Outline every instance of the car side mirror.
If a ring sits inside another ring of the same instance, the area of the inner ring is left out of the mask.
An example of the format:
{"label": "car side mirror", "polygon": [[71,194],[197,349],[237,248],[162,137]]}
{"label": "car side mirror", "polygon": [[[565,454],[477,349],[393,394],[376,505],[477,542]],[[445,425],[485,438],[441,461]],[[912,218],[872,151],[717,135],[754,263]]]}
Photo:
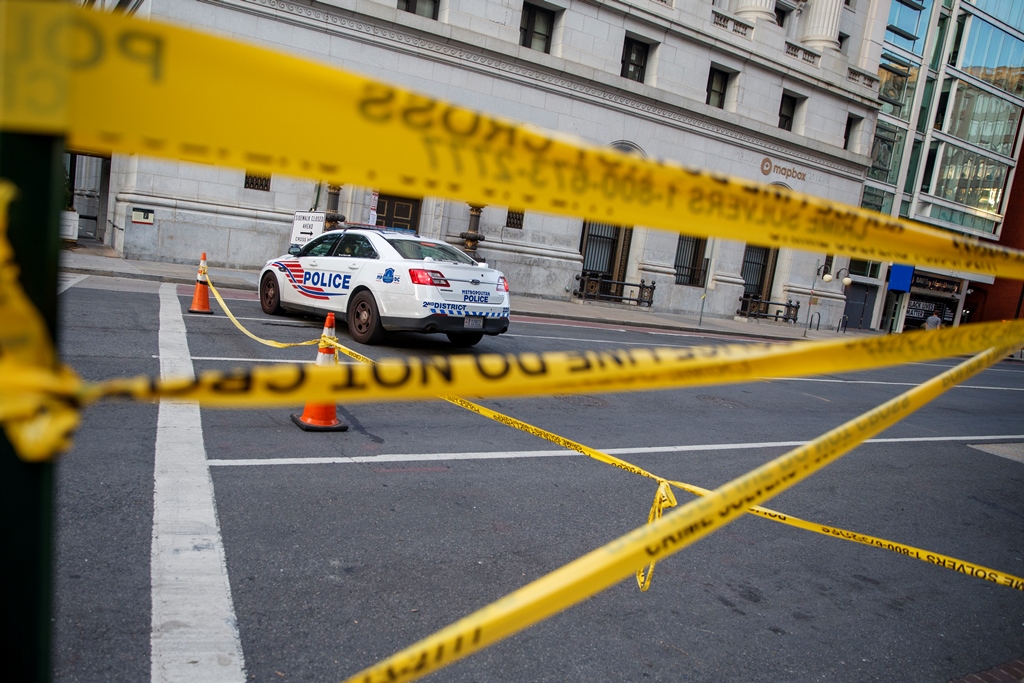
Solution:
{"label": "car side mirror", "polygon": [[291,255],[297,255],[302,251],[302,246],[297,244],[292,244],[289,246],[288,253]]}

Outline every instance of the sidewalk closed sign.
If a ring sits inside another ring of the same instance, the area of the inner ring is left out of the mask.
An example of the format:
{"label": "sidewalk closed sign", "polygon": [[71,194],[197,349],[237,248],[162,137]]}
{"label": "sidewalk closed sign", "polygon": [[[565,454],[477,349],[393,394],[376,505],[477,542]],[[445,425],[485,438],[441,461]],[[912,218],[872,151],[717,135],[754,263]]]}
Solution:
{"label": "sidewalk closed sign", "polygon": [[290,242],[293,244],[305,245],[309,241],[323,233],[325,224],[326,213],[322,212],[295,212],[293,218],[293,228]]}

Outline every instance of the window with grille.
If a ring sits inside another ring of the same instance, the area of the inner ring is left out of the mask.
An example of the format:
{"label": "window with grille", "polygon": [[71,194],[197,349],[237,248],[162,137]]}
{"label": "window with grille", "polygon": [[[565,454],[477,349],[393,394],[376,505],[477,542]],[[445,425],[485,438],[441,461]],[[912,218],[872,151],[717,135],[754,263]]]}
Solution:
{"label": "window with grille", "polygon": [[675,260],[676,284],[701,287],[705,285],[706,271],[706,261],[705,257],[706,239],[680,235],[678,240]]}
{"label": "window with grille", "polygon": [[439,0],[398,0],[397,9],[436,20],[438,18],[439,4]]}
{"label": "window with grille", "polygon": [[267,174],[263,174],[255,172],[247,171],[245,175],[244,186],[247,189],[251,189],[265,191],[270,191],[270,187],[271,175]]}
{"label": "window with grille", "polygon": [[730,76],[728,72],[712,67],[709,72],[706,103],[714,107],[722,109],[725,105],[726,91]]}
{"label": "window with grille", "polygon": [[622,67],[621,76],[638,82],[643,83],[645,74],[646,64],[648,57],[649,45],[640,41],[627,37],[625,40],[622,61]]}
{"label": "window with grille", "polygon": [[524,214],[524,210],[508,209],[505,227],[512,228],[521,229],[523,228]]}
{"label": "window with grille", "polygon": [[520,45],[550,54],[551,42],[555,21],[555,12],[529,3],[524,3],[520,31]]}

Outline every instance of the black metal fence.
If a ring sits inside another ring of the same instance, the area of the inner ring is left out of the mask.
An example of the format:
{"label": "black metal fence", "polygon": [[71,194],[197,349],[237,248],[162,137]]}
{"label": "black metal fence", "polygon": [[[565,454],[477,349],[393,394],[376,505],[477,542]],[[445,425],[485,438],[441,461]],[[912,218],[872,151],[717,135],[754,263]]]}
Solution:
{"label": "black metal fence", "polygon": [[785,302],[775,302],[761,299],[758,297],[744,296],[739,299],[741,306],[736,312],[739,316],[780,320],[796,324],[801,303],[792,300]]}
{"label": "black metal fence", "polygon": [[[573,292],[573,296],[585,300],[611,301],[649,307],[652,305],[655,291],[655,282],[648,284],[642,279],[639,284],[613,280],[603,273],[591,273],[585,272],[574,277],[580,284]],[[637,291],[636,297],[626,296],[626,292]]]}

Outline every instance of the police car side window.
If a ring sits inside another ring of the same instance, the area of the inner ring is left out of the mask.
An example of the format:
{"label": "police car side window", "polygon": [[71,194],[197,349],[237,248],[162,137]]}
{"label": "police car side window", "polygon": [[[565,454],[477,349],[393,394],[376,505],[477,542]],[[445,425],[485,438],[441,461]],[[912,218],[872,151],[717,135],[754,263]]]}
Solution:
{"label": "police car side window", "polygon": [[364,258],[373,259],[378,258],[378,254],[366,237],[362,235],[354,235],[356,243],[353,256],[357,258]]}
{"label": "police car side window", "polygon": [[335,234],[328,234],[323,236],[319,239],[309,243],[298,256],[304,256],[311,257],[327,255],[338,239],[339,235]]}
{"label": "police car side window", "polygon": [[361,258],[379,258],[366,236],[355,234],[345,234],[339,243],[337,248],[332,255],[338,257]]}

